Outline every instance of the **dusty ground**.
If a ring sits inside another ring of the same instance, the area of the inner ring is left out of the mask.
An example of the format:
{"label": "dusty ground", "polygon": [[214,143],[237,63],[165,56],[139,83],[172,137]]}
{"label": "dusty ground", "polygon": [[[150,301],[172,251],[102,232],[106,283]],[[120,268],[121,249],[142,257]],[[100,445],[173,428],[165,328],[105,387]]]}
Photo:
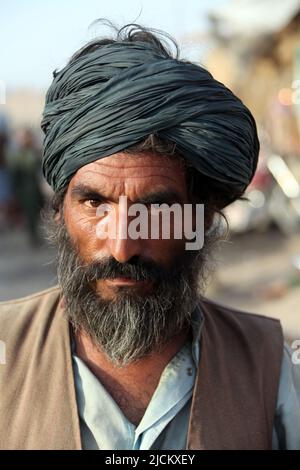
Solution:
{"label": "dusty ground", "polygon": [[[297,263],[300,268],[300,234],[287,239],[274,230],[264,234],[249,234],[235,238],[228,242],[223,243],[217,253],[218,268],[208,289],[207,296],[231,306],[255,313],[260,313],[281,319],[287,339],[300,339],[300,270],[296,268]],[[19,231],[12,231],[0,234],[0,300],[15,298],[46,288],[56,283],[56,276],[53,261],[55,257],[54,251],[45,246],[34,249],[29,247],[23,233]]]}

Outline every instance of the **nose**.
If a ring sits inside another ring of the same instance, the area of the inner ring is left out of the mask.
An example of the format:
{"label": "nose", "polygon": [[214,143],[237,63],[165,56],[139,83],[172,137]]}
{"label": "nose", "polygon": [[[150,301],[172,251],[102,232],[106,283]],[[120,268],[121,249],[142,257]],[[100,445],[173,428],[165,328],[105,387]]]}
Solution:
{"label": "nose", "polygon": [[142,254],[141,241],[140,239],[136,240],[128,239],[123,239],[116,237],[118,238],[109,240],[108,244],[109,244],[108,248],[110,256],[114,257],[117,262],[123,263],[127,262],[135,256],[139,256]]}
{"label": "nose", "polygon": [[136,256],[140,256],[145,248],[145,240],[138,238],[131,238],[129,229],[130,219],[128,215],[127,206],[121,203],[113,214],[115,218],[114,223],[116,229],[114,232],[114,236],[107,239],[107,244],[106,248],[109,253],[109,255],[114,257],[117,262],[123,263],[127,262],[132,258]]}

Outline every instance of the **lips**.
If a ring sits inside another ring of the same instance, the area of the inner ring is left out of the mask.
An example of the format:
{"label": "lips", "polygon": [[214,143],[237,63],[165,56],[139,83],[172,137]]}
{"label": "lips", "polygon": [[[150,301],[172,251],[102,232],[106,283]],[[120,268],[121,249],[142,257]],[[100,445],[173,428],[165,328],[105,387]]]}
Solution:
{"label": "lips", "polygon": [[139,281],[135,280],[135,279],[123,277],[118,277],[116,278],[110,279],[106,279],[106,283],[113,286],[138,286],[142,285],[147,284],[150,282],[148,281],[143,280]]}

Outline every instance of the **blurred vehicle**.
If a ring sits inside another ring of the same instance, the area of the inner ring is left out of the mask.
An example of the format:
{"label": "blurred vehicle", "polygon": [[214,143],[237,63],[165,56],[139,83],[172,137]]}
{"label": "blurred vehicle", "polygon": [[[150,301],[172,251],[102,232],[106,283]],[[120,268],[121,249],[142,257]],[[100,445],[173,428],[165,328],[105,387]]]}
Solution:
{"label": "blurred vehicle", "polygon": [[273,153],[268,154],[260,157],[256,173],[245,195],[246,200],[238,200],[228,207],[225,212],[232,233],[243,233],[252,230],[265,231],[270,225],[275,224],[283,234],[289,235],[295,232],[300,226],[300,158],[291,156],[283,158],[283,156]]}

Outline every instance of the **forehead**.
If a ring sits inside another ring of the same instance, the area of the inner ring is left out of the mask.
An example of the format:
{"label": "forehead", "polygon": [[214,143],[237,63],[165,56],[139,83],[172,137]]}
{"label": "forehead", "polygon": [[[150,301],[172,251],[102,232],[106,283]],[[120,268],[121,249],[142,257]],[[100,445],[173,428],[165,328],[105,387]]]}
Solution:
{"label": "forehead", "polygon": [[184,166],[178,158],[155,154],[149,152],[134,154],[128,154],[120,152],[110,156],[102,158],[80,168],[73,177],[70,183],[71,187],[79,183],[89,184],[96,186],[114,187],[129,184],[138,187],[143,187],[159,185],[159,186],[176,187],[185,187],[185,171]]}

